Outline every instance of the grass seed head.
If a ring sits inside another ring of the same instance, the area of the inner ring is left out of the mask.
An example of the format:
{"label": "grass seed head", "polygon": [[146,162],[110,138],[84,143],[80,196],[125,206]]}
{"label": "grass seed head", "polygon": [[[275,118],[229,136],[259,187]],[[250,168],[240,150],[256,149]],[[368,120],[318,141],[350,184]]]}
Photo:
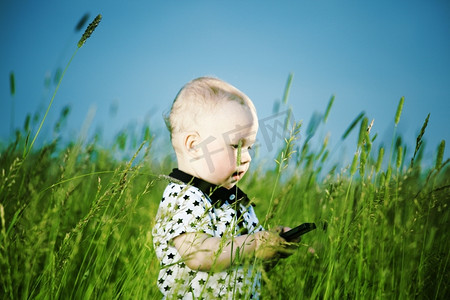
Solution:
{"label": "grass seed head", "polygon": [[326,123],[328,118],[329,113],[333,104],[335,99],[335,95],[332,95],[329,101],[323,118],[323,122]]}
{"label": "grass seed head", "polygon": [[382,162],[383,160],[384,153],[384,149],[382,146],[379,150],[378,156],[376,164],[376,173],[378,173],[380,171]]}
{"label": "grass seed head", "polygon": [[350,171],[351,176],[353,176],[355,174],[357,167],[358,156],[358,152],[357,151],[354,155],[351,166]]}
{"label": "grass seed head", "polygon": [[365,167],[367,159],[367,155],[366,151],[361,151],[360,156],[360,165],[359,172],[362,177],[364,176],[365,171]]}
{"label": "grass seed head", "polygon": [[395,117],[395,124],[396,126],[399,122],[401,114],[403,107],[404,101],[404,97],[401,97],[401,98],[398,105],[397,110]]}
{"label": "grass seed head", "polygon": [[420,132],[418,136],[417,136],[415,149],[412,159],[411,157],[411,162],[410,167],[412,168],[414,164],[414,161],[418,152],[420,148],[423,143],[422,139],[424,134],[429,120],[430,114],[429,112],[423,124]]}
{"label": "grass seed head", "polygon": [[90,23],[85,31],[82,36],[78,43],[78,48],[81,48],[94,31],[99,24],[102,18],[102,14],[98,14],[94,20]]}
{"label": "grass seed head", "polygon": [[354,128],[359,121],[364,117],[365,113],[364,111],[363,111],[355,118],[349,126],[344,133],[341,138],[343,140],[347,137]]}
{"label": "grass seed head", "polygon": [[286,105],[289,97],[289,94],[293,78],[294,74],[292,73],[290,73],[287,80],[282,102]]}
{"label": "grass seed head", "polygon": [[242,140],[239,140],[238,144],[237,155],[237,166],[239,167],[241,162],[241,158],[242,144],[243,144]]}
{"label": "grass seed head", "polygon": [[399,169],[401,165],[403,156],[403,150],[401,145],[399,145],[397,149],[397,158],[396,165],[397,169]]}
{"label": "grass seed head", "polygon": [[368,118],[366,117],[364,117],[361,123],[361,124],[358,141],[358,146],[362,146],[365,143],[366,139],[368,124]]}
{"label": "grass seed head", "polygon": [[442,166],[443,157],[445,148],[445,140],[442,140],[439,145],[438,148],[436,159],[436,161],[435,168],[438,169]]}
{"label": "grass seed head", "polygon": [[10,74],[10,92],[11,96],[14,96],[15,94],[15,76],[13,71],[11,71]]}
{"label": "grass seed head", "polygon": [[367,134],[370,134],[370,132],[372,128],[374,123],[374,119],[373,118],[370,124],[367,128]]}

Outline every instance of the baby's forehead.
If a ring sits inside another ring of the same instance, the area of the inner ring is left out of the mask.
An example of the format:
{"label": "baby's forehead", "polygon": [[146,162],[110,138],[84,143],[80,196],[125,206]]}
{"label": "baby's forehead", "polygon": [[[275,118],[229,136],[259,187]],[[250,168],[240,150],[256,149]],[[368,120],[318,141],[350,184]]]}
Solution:
{"label": "baby's forehead", "polygon": [[197,124],[201,126],[202,131],[215,133],[215,135],[223,137],[225,140],[238,142],[239,140],[248,141],[254,140],[258,129],[258,122],[256,114],[252,109],[238,103],[229,102],[228,104],[218,108],[216,113],[207,116]]}

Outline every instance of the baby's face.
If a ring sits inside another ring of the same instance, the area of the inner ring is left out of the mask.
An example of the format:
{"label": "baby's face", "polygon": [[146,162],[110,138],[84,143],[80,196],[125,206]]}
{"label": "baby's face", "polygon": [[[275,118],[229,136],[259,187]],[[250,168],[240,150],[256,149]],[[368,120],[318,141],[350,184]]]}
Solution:
{"label": "baby's face", "polygon": [[[249,151],[255,142],[258,128],[258,122],[256,113],[251,111],[248,107],[242,105],[234,101],[229,101],[220,105],[217,113],[206,116],[198,131],[201,141],[197,146],[200,150],[200,155],[196,160],[196,170],[199,177],[204,180],[217,185],[220,185],[228,189],[234,186],[245,174],[248,170],[251,161],[251,157]],[[239,144],[240,146],[240,161],[238,161]]]}

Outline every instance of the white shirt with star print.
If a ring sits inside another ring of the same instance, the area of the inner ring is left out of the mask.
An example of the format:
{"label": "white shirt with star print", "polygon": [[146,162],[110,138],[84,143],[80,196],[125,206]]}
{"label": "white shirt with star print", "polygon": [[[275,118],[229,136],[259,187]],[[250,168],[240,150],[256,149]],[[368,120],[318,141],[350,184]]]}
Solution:
{"label": "white shirt with star print", "polygon": [[[227,237],[236,236],[243,232],[251,234],[263,230],[257,218],[251,205],[245,206],[240,203],[232,206],[226,201],[219,207],[213,205],[209,197],[196,187],[172,182],[166,187],[159,207],[153,232],[153,242],[156,254],[160,262],[160,270],[157,284],[165,298],[176,299],[221,299],[258,298],[258,294],[260,275],[249,263],[245,265],[234,265],[224,271],[214,273],[195,270],[190,269],[183,261],[172,241],[176,237],[187,232],[200,232],[208,234],[214,237]],[[237,206],[239,213],[233,208]],[[239,214],[241,219],[237,220]]]}

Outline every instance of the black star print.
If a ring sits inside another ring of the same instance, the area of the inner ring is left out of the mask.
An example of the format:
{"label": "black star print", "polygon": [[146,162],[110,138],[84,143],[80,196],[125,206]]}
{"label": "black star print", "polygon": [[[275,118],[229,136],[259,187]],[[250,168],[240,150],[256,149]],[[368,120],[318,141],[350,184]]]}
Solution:
{"label": "black star print", "polygon": [[195,205],[193,206],[199,206],[200,204],[200,202],[196,200],[196,202],[195,200],[193,204]]}
{"label": "black star print", "polygon": [[189,195],[185,194],[185,196],[183,197],[186,201],[187,200],[191,197]]}
{"label": "black star print", "polygon": [[192,270],[190,272],[189,270],[189,274],[188,272],[189,276],[193,277],[191,276],[195,276],[196,272]]}
{"label": "black star print", "polygon": [[225,282],[225,278],[220,278],[218,281],[219,284],[224,284]]}
{"label": "black star print", "polygon": [[185,280],[183,279],[178,278],[174,280],[176,284],[177,283],[180,284],[184,284],[185,282]]}
{"label": "black star print", "polygon": [[185,212],[189,215],[192,214],[193,211],[190,209],[189,209]]}
{"label": "black star print", "polygon": [[214,291],[212,287],[208,287],[207,290],[208,293],[213,293],[213,291]]}
{"label": "black star print", "polygon": [[162,278],[161,278],[158,280],[159,284],[163,284],[164,283],[164,279]]}
{"label": "black star print", "polygon": [[185,268],[186,266],[184,262],[182,262],[178,265],[180,265],[180,268]]}
{"label": "black star print", "polygon": [[166,272],[168,276],[169,274],[169,276],[172,275],[173,271],[170,269],[169,268]]}
{"label": "black star print", "polygon": [[241,283],[243,282],[243,277],[238,277],[238,282]]}
{"label": "black star print", "polygon": [[172,253],[170,253],[168,256],[169,259],[172,259],[176,256]]}
{"label": "black star print", "polygon": [[204,285],[206,282],[204,279],[200,279],[199,282],[200,285]]}
{"label": "black star print", "polygon": [[181,218],[177,220],[177,224],[182,224],[183,223],[183,219]]}
{"label": "black star print", "polygon": [[178,195],[177,191],[176,193],[175,191],[172,195],[175,197],[179,196]]}
{"label": "black star print", "polygon": [[171,289],[170,286],[169,287],[168,285],[164,287],[165,292],[166,291],[169,291]]}

